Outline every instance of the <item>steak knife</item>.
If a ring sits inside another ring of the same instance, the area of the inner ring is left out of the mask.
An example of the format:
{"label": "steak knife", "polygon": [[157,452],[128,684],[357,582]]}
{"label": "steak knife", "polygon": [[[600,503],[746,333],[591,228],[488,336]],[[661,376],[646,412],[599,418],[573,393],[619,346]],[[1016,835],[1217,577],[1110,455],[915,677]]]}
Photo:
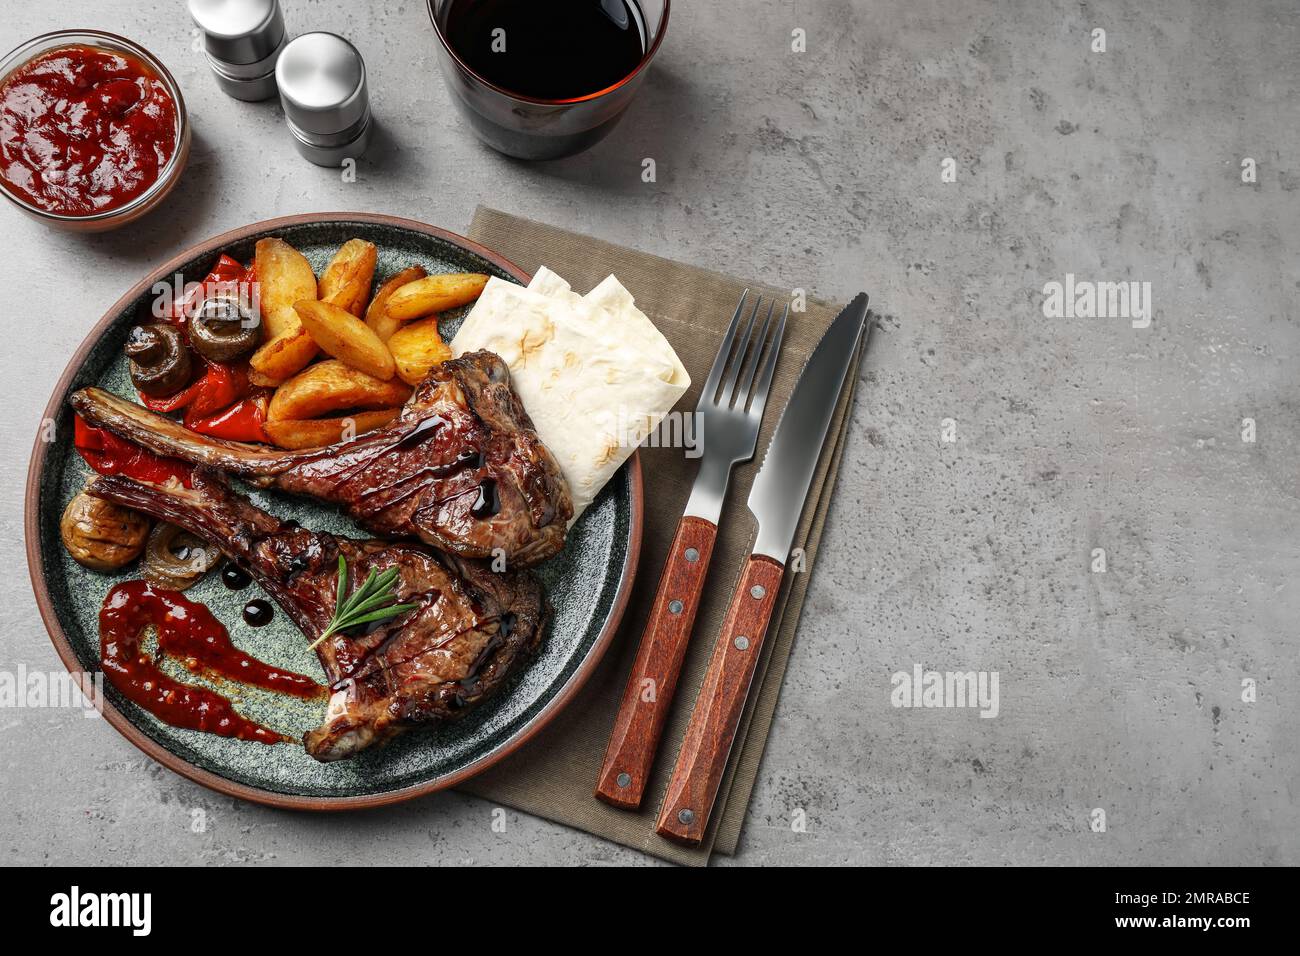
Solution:
{"label": "steak knife", "polygon": [[805,501],[845,380],[855,360],[866,326],[868,296],[861,292],[834,320],[807,362],[780,419],[750,493],[747,504],[759,527],[754,547],[744,567],[706,673],[662,804],[656,830],[660,835],[688,845],[697,845],[703,838],[744,709]]}

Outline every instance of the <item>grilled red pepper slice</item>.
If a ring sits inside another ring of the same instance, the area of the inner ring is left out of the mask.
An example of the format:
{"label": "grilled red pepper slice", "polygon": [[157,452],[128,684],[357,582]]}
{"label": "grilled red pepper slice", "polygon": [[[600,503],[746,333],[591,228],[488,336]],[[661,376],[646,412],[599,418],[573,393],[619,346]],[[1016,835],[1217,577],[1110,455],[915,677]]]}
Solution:
{"label": "grilled red pepper slice", "polygon": [[158,455],[104,430],[90,426],[79,416],[74,416],[74,446],[88,465],[98,473],[106,475],[121,474],[141,481],[159,484],[173,478],[189,488],[192,469],[187,463]]}
{"label": "grilled red pepper slice", "polygon": [[259,390],[211,416],[193,419],[187,412],[184,425],[192,431],[214,437],[237,441],[270,443],[264,428],[269,397],[267,391]]}

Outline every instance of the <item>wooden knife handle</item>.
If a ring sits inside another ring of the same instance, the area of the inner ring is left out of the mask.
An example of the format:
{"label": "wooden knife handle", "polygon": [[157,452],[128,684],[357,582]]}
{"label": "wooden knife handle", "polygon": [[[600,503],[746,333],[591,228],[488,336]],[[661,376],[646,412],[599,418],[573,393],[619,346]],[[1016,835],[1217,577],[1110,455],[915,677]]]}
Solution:
{"label": "wooden knife handle", "polygon": [[699,517],[685,516],[680,520],[611,734],[594,796],[619,808],[636,810],[641,802],[689,642],[718,529],[715,524]]}
{"label": "wooden knife handle", "polygon": [[659,816],[657,830],[660,835],[688,845],[696,845],[703,839],[750,688],[784,572],[784,565],[766,556],[751,555],[743,571],[705,676]]}

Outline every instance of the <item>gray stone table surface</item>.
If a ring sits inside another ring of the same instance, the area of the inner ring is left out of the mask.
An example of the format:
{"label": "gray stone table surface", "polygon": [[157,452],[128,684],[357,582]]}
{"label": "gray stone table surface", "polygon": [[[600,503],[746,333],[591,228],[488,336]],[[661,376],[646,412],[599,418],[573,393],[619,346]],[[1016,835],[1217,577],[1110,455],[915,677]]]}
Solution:
{"label": "gray stone table surface", "polygon": [[[1300,863],[1297,623],[1300,619],[1297,265],[1300,187],[1300,29],[1294,2],[936,2],[932,0],[734,0],[677,4],[663,53],[622,127],[585,156],[541,166],[507,160],[477,144],[453,111],[432,55],[434,38],[422,3],[284,0],[290,30],[333,29],[354,38],[366,58],[383,135],[353,183],[294,154],[277,104],[236,103],[217,90],[177,1],[6,3],[2,47],[51,29],[86,25],[128,34],[160,55],[182,83],[196,133],[190,169],[167,208],[125,231],[92,238],[55,234],[5,208],[0,266],[5,345],[1,351],[0,670],[59,668],[32,599],[22,546],[22,486],[41,411],[66,360],[98,316],[136,279],[187,243],[271,215],[328,210],[389,211],[463,231],[479,202],[674,258],[839,300],[868,288],[880,323],[864,366],[839,488],[738,857],[722,863],[1043,864]],[[148,761],[108,725],[65,710],[0,710],[0,859],[10,863],[651,863],[637,853],[512,811],[498,834],[486,803],[447,793],[379,812],[338,817],[278,813],[217,796]],[[1047,283],[1077,280],[1150,283],[1152,320],[1045,316]],[[957,708],[903,707],[891,674],[924,670],[998,673],[998,716]],[[643,159],[655,159],[657,181],[642,182]]]}

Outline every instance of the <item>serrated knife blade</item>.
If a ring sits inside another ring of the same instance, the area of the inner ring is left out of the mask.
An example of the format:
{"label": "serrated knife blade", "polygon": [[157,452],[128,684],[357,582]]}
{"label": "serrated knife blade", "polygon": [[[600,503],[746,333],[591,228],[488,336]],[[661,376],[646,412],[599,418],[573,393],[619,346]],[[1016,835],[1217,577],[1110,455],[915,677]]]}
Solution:
{"label": "serrated knife blade", "polygon": [[768,556],[782,564],[786,562],[835,408],[865,330],[869,297],[860,292],[834,320],[810,356],[781,415],[748,498],[748,507],[760,525],[753,553]]}

